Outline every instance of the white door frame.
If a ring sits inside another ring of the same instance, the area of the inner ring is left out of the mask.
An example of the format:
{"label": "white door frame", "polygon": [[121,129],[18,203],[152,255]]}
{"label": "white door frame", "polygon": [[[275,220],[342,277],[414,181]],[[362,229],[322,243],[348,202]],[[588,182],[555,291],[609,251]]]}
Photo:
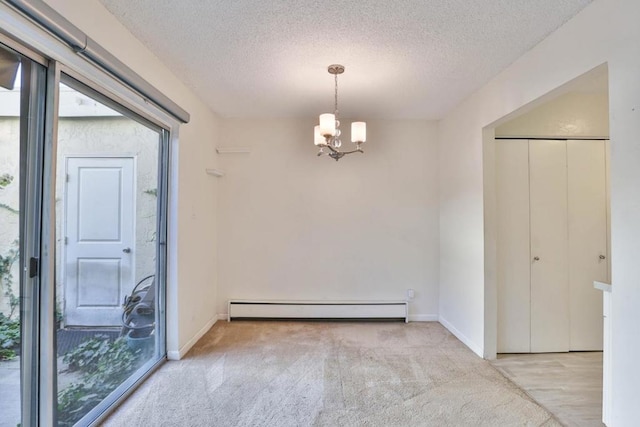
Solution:
{"label": "white door frame", "polygon": [[135,244],[136,242],[137,218],[135,214],[137,203],[137,154],[129,152],[115,153],[67,153],[63,154],[62,159],[64,166],[64,170],[62,174],[58,174],[58,179],[61,179],[63,184],[63,201],[61,211],[61,236],[57,237],[62,254],[58,257],[61,261],[57,264],[60,271],[58,276],[63,283],[61,287],[63,299],[59,300],[61,308],[63,311],[63,322],[66,321],[67,292],[66,275],[67,255],[66,246],[67,226],[68,204],[67,206],[68,194],[67,176],[69,171],[69,160],[75,158],[131,158],[133,162],[133,200],[134,214],[132,218],[133,223],[132,234],[132,246],[131,263],[133,286],[135,286],[136,256]]}

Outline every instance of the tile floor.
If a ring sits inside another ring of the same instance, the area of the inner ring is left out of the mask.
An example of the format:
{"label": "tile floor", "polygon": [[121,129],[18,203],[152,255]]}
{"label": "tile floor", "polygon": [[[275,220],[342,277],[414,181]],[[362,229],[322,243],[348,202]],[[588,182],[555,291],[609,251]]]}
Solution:
{"label": "tile floor", "polygon": [[570,427],[600,427],[605,425],[601,422],[602,416],[602,352],[573,352],[569,353],[523,354],[502,354],[495,360],[490,363],[540,404],[552,413],[563,424]]}

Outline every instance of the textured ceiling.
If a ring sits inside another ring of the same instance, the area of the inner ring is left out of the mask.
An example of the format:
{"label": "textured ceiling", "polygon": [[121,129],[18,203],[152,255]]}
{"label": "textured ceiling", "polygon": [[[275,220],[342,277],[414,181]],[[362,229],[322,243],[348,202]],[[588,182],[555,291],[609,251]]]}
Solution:
{"label": "textured ceiling", "polygon": [[341,116],[353,118],[405,118],[438,119],[587,5],[590,0],[299,0],[100,0],[133,34],[145,44],[216,112],[225,117],[312,117],[333,108],[333,77],[326,72],[327,64],[343,63],[347,70],[339,79]]}

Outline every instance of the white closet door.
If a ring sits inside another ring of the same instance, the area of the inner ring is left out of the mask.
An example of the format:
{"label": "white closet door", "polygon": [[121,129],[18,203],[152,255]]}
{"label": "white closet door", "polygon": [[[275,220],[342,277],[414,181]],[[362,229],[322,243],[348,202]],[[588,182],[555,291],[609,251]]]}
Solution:
{"label": "white closet door", "polygon": [[567,177],[567,168],[566,141],[532,140],[529,143],[530,167],[531,276],[531,352],[562,352],[569,351],[570,324],[568,270]]}
{"label": "white closet door", "polygon": [[498,324],[497,349],[499,353],[527,353],[531,351],[530,344],[530,257],[529,236],[530,232],[529,217],[529,149],[527,140],[499,140],[495,142],[496,168],[497,239],[497,254],[498,264],[497,275],[498,297]]}
{"label": "white closet door", "polygon": [[568,172],[568,197],[570,316],[571,320],[570,349],[574,351],[602,350],[603,341],[602,292],[593,288],[593,281],[607,282],[608,271],[607,236],[607,207],[605,141],[567,141]]}

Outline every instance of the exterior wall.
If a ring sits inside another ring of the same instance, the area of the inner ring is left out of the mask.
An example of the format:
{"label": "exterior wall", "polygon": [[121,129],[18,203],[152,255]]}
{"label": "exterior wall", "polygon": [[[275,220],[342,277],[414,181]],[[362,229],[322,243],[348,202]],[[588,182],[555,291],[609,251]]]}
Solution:
{"label": "exterior wall", "polygon": [[159,134],[130,119],[123,117],[92,117],[88,118],[60,118],[59,125],[56,190],[56,204],[57,278],[57,298],[62,308],[62,301],[65,296],[64,277],[64,256],[65,189],[66,157],[70,155],[93,157],[121,155],[135,157],[135,208],[136,212],[135,227],[135,269],[134,284],[143,278],[155,272],[156,250],[157,197],[153,194],[157,189]]}
{"label": "exterior wall", "polygon": [[[7,174],[13,176],[13,181],[0,191],[0,237],[0,255],[6,257],[10,251],[19,249],[14,243],[19,237],[19,215],[12,210],[19,210],[19,123],[17,118],[8,118],[0,117],[0,176]],[[0,283],[0,313],[9,315],[9,302],[5,295],[6,289],[6,283]],[[19,296],[19,262],[15,262],[12,267],[11,272],[13,279],[12,289],[15,296]]]}
{"label": "exterior wall", "polygon": [[[56,238],[57,244],[56,293],[59,307],[65,306],[62,302],[65,296],[64,277],[64,213],[65,162],[66,156],[106,156],[123,155],[135,157],[136,173],[136,229],[135,246],[136,260],[135,283],[155,271],[156,223],[157,198],[153,193],[157,188],[159,136],[157,132],[151,130],[125,117],[108,117],[66,118],[62,117],[59,122],[59,128],[56,187]],[[2,147],[0,159],[0,174],[9,173],[15,177],[13,183],[0,193],[0,202],[17,210],[19,202],[19,119],[15,117],[2,117],[0,121],[0,143]],[[0,254],[4,254],[9,250],[11,242],[18,239],[18,215],[6,209],[0,208]],[[14,290],[17,296],[19,290],[17,281],[18,267],[17,263],[13,266]],[[0,310],[6,311],[7,300],[0,292]]]}
{"label": "exterior wall", "polygon": [[226,146],[251,147],[251,154],[220,154],[220,164],[226,174],[220,181],[220,197],[218,213],[220,268],[219,313],[226,313],[225,301],[230,298],[303,300],[405,300],[407,289],[415,289],[415,297],[410,304],[410,318],[414,320],[436,320],[438,295],[438,239],[436,139],[436,124],[428,121],[368,121],[368,140],[363,147],[366,153],[349,155],[338,162],[325,157],[318,159],[312,139],[313,120],[237,120],[223,121],[221,137]]}
{"label": "exterior wall", "polygon": [[485,298],[496,297],[485,292],[485,278],[495,274],[490,264],[485,267],[484,202],[483,179],[492,175],[483,168],[483,128],[494,126],[495,122],[571,80],[604,63],[608,63],[609,77],[612,196],[611,201],[613,311],[612,316],[613,342],[613,426],[634,426],[640,416],[640,409],[637,404],[637,385],[640,381],[640,367],[637,363],[640,352],[637,326],[640,322],[640,265],[637,261],[640,245],[640,194],[637,190],[640,179],[640,107],[640,26],[636,25],[640,12],[640,3],[635,0],[595,0],[592,4],[462,103],[442,120],[439,127],[440,239],[440,314],[444,323],[481,356],[485,350],[485,341],[489,335],[485,328],[485,316],[489,319],[493,313],[484,313]]}

